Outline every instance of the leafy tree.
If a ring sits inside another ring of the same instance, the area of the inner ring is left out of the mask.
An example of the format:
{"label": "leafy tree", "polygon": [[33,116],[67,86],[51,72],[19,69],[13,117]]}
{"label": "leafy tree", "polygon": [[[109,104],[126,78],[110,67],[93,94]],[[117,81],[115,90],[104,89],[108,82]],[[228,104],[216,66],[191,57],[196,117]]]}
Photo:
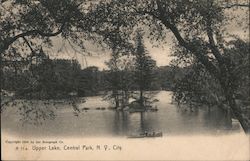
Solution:
{"label": "leafy tree", "polygon": [[[0,67],[2,70],[2,58],[6,56],[10,56],[12,52],[25,54],[21,50],[29,49],[31,53],[37,52],[33,49],[46,45],[51,47],[51,37],[56,36],[60,36],[78,45],[83,48],[82,44],[84,39],[95,39],[96,42],[104,42],[110,46],[117,44],[117,48],[130,50],[132,48],[130,40],[131,36],[136,28],[146,25],[149,32],[149,37],[158,41],[164,41],[168,40],[166,32],[171,32],[180,48],[187,50],[185,54],[194,56],[197,60],[211,76],[218,82],[222,92],[231,110],[238,119],[246,132],[250,130],[250,126],[242,116],[243,111],[238,106],[235,101],[236,87],[239,85],[235,78],[234,68],[236,67],[231,57],[224,56],[229,47],[225,46],[228,39],[225,26],[233,20],[227,13],[236,7],[241,8],[246,8],[248,13],[249,3],[238,4],[233,1],[219,0],[203,0],[199,1],[195,0],[182,0],[178,1],[174,0],[123,0],[111,1],[101,0],[96,3],[85,3],[79,0],[36,0],[32,1],[26,0],[12,0],[8,1],[1,1],[0,9],[2,14],[0,14]],[[102,35],[100,40],[97,35]],[[245,29],[248,29],[248,23]],[[230,39],[236,39],[231,36]]]}
{"label": "leafy tree", "polygon": [[115,104],[115,108],[121,107],[122,108],[126,107],[128,104],[129,99],[131,95],[132,90],[132,86],[134,82],[133,79],[134,57],[128,55],[124,56],[114,51],[112,55],[112,58],[106,63],[109,68],[108,74],[106,75],[107,87],[106,89],[111,90],[111,93],[106,93],[105,99],[112,100],[114,100]]}
{"label": "leafy tree", "polygon": [[98,92],[100,88],[100,72],[96,66],[91,66],[84,69],[80,72],[80,83],[81,81],[79,88],[79,92],[82,93],[82,96],[91,95],[96,95]]}
{"label": "leafy tree", "polygon": [[140,93],[139,102],[142,108],[145,104],[145,99],[143,93],[150,88],[154,78],[153,71],[156,66],[156,62],[150,57],[143,43],[143,39],[141,34],[138,31],[136,37],[136,41],[135,58],[136,56],[135,65],[135,83],[138,85]]}
{"label": "leafy tree", "polygon": [[[97,23],[95,16],[99,14],[99,11],[90,9],[96,4],[88,0],[27,0],[4,0],[0,2],[0,79],[1,77],[0,89],[3,90],[3,78],[7,77],[6,73],[1,70],[7,66],[13,66],[13,62],[8,61],[18,57],[25,60],[22,61],[25,65],[32,64],[31,59],[33,56],[39,54],[39,49],[43,47],[49,50],[54,46],[53,41],[57,39],[62,39],[75,51],[81,52],[86,51],[84,43],[87,40],[93,41],[101,44],[104,40],[106,44],[110,45],[112,35],[108,35],[105,31],[100,32],[95,30]],[[29,80],[29,76],[33,74],[27,71],[27,76],[25,78],[29,84],[25,84],[28,89],[32,89],[38,84],[33,79]],[[45,84],[52,84],[44,79],[40,81],[40,85]],[[55,78],[67,82],[61,74],[60,76]],[[47,62],[45,66],[49,68],[51,62]],[[76,81],[79,79],[72,79],[72,81]],[[12,87],[18,87],[18,84]],[[52,81],[56,82],[53,77]],[[17,82],[17,78],[13,77]],[[53,90],[48,88],[51,92]],[[14,76],[19,74],[15,73]],[[103,34],[105,38],[101,36]],[[58,85],[62,83],[61,81]],[[16,89],[11,89],[15,91]]]}
{"label": "leafy tree", "polygon": [[[235,87],[237,82],[234,81],[235,76],[231,68],[235,66],[233,60],[224,56],[225,50],[227,50],[226,43],[229,37],[227,31],[226,24],[231,22],[236,19],[226,12],[235,8],[236,7],[245,9],[247,17],[248,13],[249,3],[244,1],[240,4],[233,1],[202,0],[200,1],[190,0],[186,1],[164,0],[133,0],[122,1],[113,1],[105,3],[99,3],[98,9],[105,8],[105,12],[99,15],[99,19],[102,19],[103,25],[104,31],[110,31],[115,28],[120,32],[115,32],[125,38],[120,41],[127,41],[128,37],[122,35],[131,35],[134,29],[144,25],[147,26],[150,38],[159,41],[167,41],[167,31],[171,32],[175,39],[176,44],[181,48],[186,50],[185,54],[194,56],[195,58],[204,68],[218,83],[229,107],[241,124],[245,132],[249,132],[250,126],[242,115],[243,111],[238,107],[235,101]],[[116,19],[118,17],[123,20],[117,22],[109,21],[110,17]],[[246,25],[245,29],[248,29],[248,23]],[[127,21],[123,21],[125,16]]]}
{"label": "leafy tree", "polygon": [[[228,106],[226,106],[226,99],[220,86],[217,80],[208,73],[202,65],[194,59],[191,65],[186,64],[186,67],[180,69],[185,70],[185,73],[182,77],[178,79],[173,90],[176,101],[188,104],[199,104],[208,105],[208,107],[213,106],[219,107],[225,111],[229,111]],[[234,61],[236,67],[232,67],[232,72],[236,78],[232,79],[236,82],[237,86],[235,86],[235,98],[238,106],[243,111],[242,115],[248,123],[249,117],[249,89],[249,75],[245,73],[249,70],[248,51],[249,47],[249,43],[239,39],[240,40],[233,41],[228,44],[230,47],[225,52],[224,57],[231,57]],[[188,58],[183,58],[177,57],[182,54],[176,53],[175,55],[178,62],[184,64]],[[174,63],[178,63],[175,60]]]}
{"label": "leafy tree", "polygon": [[[103,39],[99,35],[104,33],[95,31],[96,19],[91,15],[95,15],[99,11],[90,12],[93,5],[89,0],[49,0],[51,1],[43,0],[10,0],[6,1],[1,1],[0,10],[0,70],[6,65],[5,60],[14,57],[28,58],[28,56],[32,57],[39,53],[39,49],[42,47],[49,49],[53,48],[53,40],[60,38],[64,39],[73,49],[73,44],[77,45],[77,49],[81,49],[81,51],[85,51],[84,41],[87,40],[94,41],[98,43]],[[1,71],[1,86],[2,84],[3,72]],[[109,41],[109,39],[105,39],[105,43]]]}
{"label": "leafy tree", "polygon": [[53,89],[59,93],[61,93],[64,97],[68,95],[72,92],[77,92],[79,87],[80,82],[79,81],[79,77],[81,69],[79,62],[76,60],[54,59],[56,60],[51,60],[53,68],[52,70],[54,74],[55,79],[50,81],[54,83],[52,89]]}

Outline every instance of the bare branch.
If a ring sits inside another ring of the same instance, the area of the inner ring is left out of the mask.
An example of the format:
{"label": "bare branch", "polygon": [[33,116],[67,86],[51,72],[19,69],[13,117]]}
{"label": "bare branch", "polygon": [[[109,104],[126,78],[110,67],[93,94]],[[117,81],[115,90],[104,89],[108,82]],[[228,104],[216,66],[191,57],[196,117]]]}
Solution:
{"label": "bare branch", "polygon": [[24,40],[26,44],[27,44],[33,54],[35,52],[28,41],[25,37],[22,37]]}

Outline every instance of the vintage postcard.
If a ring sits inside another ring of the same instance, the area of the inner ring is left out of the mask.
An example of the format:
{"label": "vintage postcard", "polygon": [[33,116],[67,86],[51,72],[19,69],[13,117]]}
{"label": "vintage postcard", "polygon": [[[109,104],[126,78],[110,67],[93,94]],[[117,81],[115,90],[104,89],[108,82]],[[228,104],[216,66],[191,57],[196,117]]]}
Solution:
{"label": "vintage postcard", "polygon": [[250,160],[250,85],[249,18],[250,4],[249,0],[0,0],[0,21],[1,121],[1,160],[165,160]]}

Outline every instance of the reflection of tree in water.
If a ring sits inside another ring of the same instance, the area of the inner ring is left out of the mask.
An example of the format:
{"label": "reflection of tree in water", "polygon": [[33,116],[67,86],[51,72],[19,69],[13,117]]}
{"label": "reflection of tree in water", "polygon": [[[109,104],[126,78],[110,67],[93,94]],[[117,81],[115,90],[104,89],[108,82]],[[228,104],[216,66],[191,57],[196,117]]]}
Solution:
{"label": "reflection of tree in water", "polygon": [[220,129],[224,128],[228,129],[232,128],[232,123],[231,116],[229,112],[227,114],[223,109],[217,108],[215,109],[213,108],[205,112],[204,113],[204,117],[205,123],[204,121],[205,127]]}
{"label": "reflection of tree in water", "polygon": [[123,134],[127,134],[128,132],[128,128],[129,130],[128,126],[129,122],[128,114],[129,115],[127,112],[121,111],[115,111],[114,122],[114,129],[113,127],[114,134],[120,135]]}
{"label": "reflection of tree in water", "polygon": [[161,125],[160,126],[161,122],[160,124],[161,117],[159,112],[144,112],[140,115],[142,115],[141,120],[142,124],[141,128],[142,132],[146,132],[144,131],[151,132],[163,132],[163,129]]}
{"label": "reflection of tree in water", "polygon": [[144,119],[145,115],[144,117],[144,112],[140,112],[140,132],[142,133],[148,130],[146,130],[145,117]]}
{"label": "reflection of tree in water", "polygon": [[150,120],[147,116],[147,112],[141,112],[139,113],[140,115],[140,122],[139,133],[149,132],[153,132],[156,125],[154,124],[155,122],[155,120]]}
{"label": "reflection of tree in water", "polygon": [[201,117],[202,117],[202,119],[204,124],[203,128],[204,127],[220,130],[218,129],[229,129],[232,127],[231,116],[229,112],[227,114],[223,109],[215,107],[207,107],[207,109],[206,110],[206,106],[202,107],[196,107],[192,109],[191,110],[189,106],[182,105],[182,106],[180,109],[178,106],[177,111],[181,115],[180,119],[181,119],[184,121],[190,120],[190,118]]}
{"label": "reflection of tree in water", "polygon": [[148,117],[151,116],[146,114],[149,112],[141,112],[131,113],[124,111],[115,111],[114,118],[113,133],[116,135],[127,135],[144,133],[145,131],[150,132],[152,132],[156,129],[154,128],[158,129],[157,122],[154,115],[153,118]]}
{"label": "reflection of tree in water", "polygon": [[84,112],[88,112],[86,110],[82,109],[80,109],[78,105],[80,104],[78,103],[83,103],[86,101],[84,100],[80,100],[79,98],[75,97],[71,97],[69,100],[69,104],[72,106],[73,110],[73,112],[74,116],[78,116],[77,117]]}

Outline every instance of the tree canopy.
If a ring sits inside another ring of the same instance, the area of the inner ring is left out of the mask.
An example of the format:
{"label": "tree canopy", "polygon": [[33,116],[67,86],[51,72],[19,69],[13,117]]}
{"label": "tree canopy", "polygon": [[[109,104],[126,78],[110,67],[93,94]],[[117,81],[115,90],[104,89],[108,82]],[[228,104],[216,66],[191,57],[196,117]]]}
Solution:
{"label": "tree canopy", "polygon": [[[132,39],[136,36],[135,31],[139,28],[144,28],[144,32],[148,34],[148,38],[155,40],[158,42],[164,42],[169,40],[169,33],[173,36],[175,45],[174,49],[180,50],[182,55],[189,56],[197,61],[208,74],[219,83],[219,87],[223,94],[232,112],[239,120],[245,131],[249,131],[250,123],[245,121],[242,115],[242,110],[237,105],[235,101],[236,87],[239,84],[236,78],[237,62],[234,61],[233,56],[229,56],[228,52],[232,52],[228,43],[231,40],[237,40],[237,37],[230,35],[226,26],[238,18],[230,15],[237,12],[237,9],[245,12],[247,20],[249,17],[249,1],[243,1],[239,2],[233,0],[229,1],[225,0],[108,0],[91,1],[71,0],[10,0],[8,1],[1,1],[0,12],[0,39],[1,67],[3,62],[17,56],[23,57],[26,55],[32,55],[40,51],[40,46],[48,46],[50,49],[53,45],[51,37],[59,36],[71,43],[77,44],[82,49],[84,49],[84,40],[93,40],[97,43],[102,44],[104,43],[112,49],[117,49],[125,54],[134,51]],[[249,23],[243,23],[244,26],[242,32],[249,30]]]}
{"label": "tree canopy", "polygon": [[[98,21],[107,33],[115,28],[117,32],[112,32],[113,35],[116,34],[115,38],[119,38],[122,37],[124,39],[115,39],[115,41],[125,40],[134,36],[134,31],[138,28],[145,27],[145,32],[149,32],[149,38],[159,41],[168,41],[167,32],[169,32],[173,35],[176,45],[175,49],[185,50],[186,51],[181,53],[187,56],[193,56],[212,77],[218,81],[221,90],[232,112],[239,120],[244,130],[248,131],[250,126],[248,122],[243,118],[241,109],[237,107],[235,100],[235,76],[232,69],[235,67],[235,62],[231,58],[226,56],[226,52],[229,47],[227,46],[228,40],[238,39],[229,35],[225,26],[238,18],[230,16],[228,10],[234,10],[236,7],[246,11],[246,18],[248,15],[249,4],[246,0],[239,4],[238,1],[198,0],[179,1],[171,0],[119,0],[121,1],[100,2],[96,8],[101,11],[105,11],[98,15],[102,21]],[[247,31],[249,23],[245,23],[246,27],[242,29],[242,32]],[[232,14],[237,11],[231,11]]]}

